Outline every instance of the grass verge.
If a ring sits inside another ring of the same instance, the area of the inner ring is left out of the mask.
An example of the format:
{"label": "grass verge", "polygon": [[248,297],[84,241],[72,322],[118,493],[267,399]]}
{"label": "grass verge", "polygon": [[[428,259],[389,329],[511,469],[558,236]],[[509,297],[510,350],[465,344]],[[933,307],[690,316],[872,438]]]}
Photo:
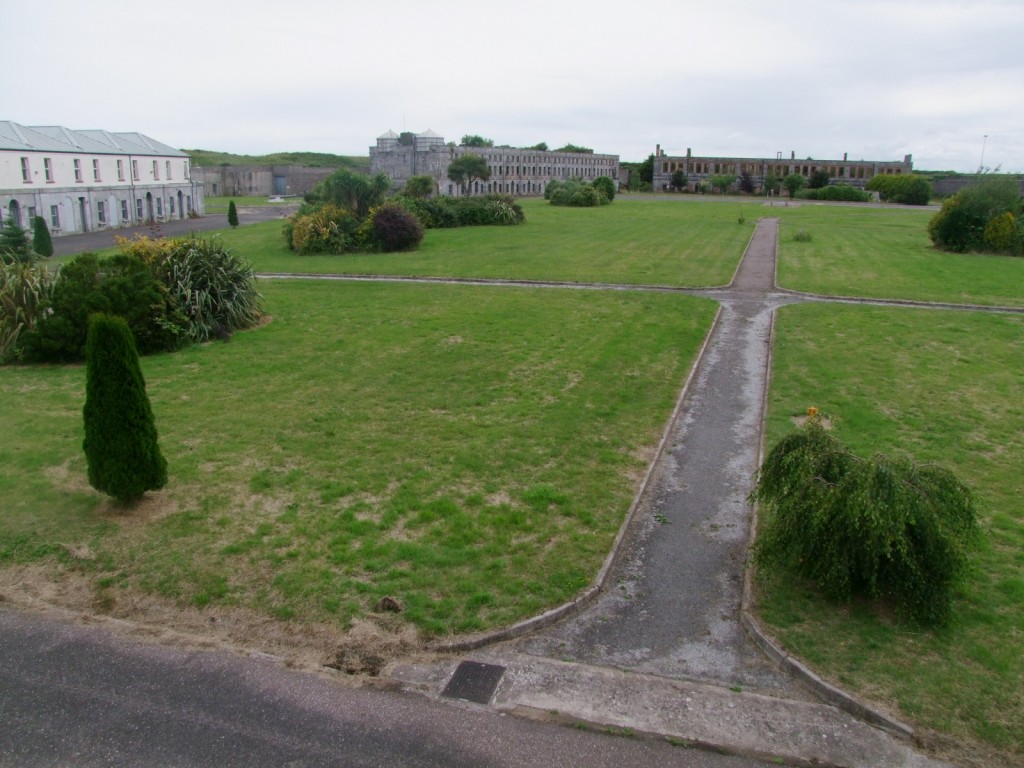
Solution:
{"label": "grass verge", "polygon": [[826,676],[852,691],[885,702],[916,722],[944,734],[946,744],[964,743],[964,757],[973,765],[1019,764],[1024,755],[1024,703],[1021,686],[1024,666],[1024,485],[1020,472],[1024,451],[1024,384],[1019,372],[1024,346],[1024,318],[937,311],[839,306],[801,305],[779,311],[768,424],[769,446],[793,427],[791,420],[811,405],[838,419],[842,438],[856,453],[903,452],[950,468],[975,488],[986,537],[976,554],[969,582],[958,593],[952,625],[931,632],[894,622],[885,612],[865,604],[825,605],[812,589],[770,571],[759,574],[761,618],[786,646]]}
{"label": "grass verge", "polygon": [[604,559],[715,310],[713,302],[683,296],[447,286],[274,282],[262,283],[273,323],[230,340],[142,361],[170,474],[169,486],[132,511],[120,510],[87,487],[81,444],[82,367],[3,367],[0,379],[4,515],[0,520],[0,564],[44,563],[85,574],[109,611],[133,594],[156,595],[175,604],[212,610],[219,605],[253,609],[279,619],[346,624],[391,595],[405,606],[404,618],[429,634],[471,631],[508,623],[567,600],[588,584]]}

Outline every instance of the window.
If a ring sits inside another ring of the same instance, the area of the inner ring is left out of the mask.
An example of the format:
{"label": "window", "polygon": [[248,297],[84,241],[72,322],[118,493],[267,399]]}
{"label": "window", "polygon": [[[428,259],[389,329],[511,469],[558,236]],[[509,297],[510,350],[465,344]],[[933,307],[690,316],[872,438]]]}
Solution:
{"label": "window", "polygon": [[138,181],[140,177],[139,176],[138,160],[132,160],[132,172],[133,180]]}
{"label": "window", "polygon": [[165,161],[166,178],[170,181],[172,178],[171,161]]}
{"label": "window", "polygon": [[187,181],[189,178],[189,163],[186,159],[183,163],[183,179]]}
{"label": "window", "polygon": [[154,180],[159,180],[159,166],[157,160],[152,160],[152,173]]}
{"label": "window", "polygon": [[101,181],[99,161],[97,158],[92,160],[93,173],[94,181]]}
{"label": "window", "polygon": [[76,158],[73,161],[75,181],[79,183],[83,181],[82,175],[81,164],[80,159]]}
{"label": "window", "polygon": [[163,216],[163,198],[156,198],[156,214],[159,218]]}
{"label": "window", "polygon": [[175,201],[173,197],[168,199],[168,206],[169,213],[172,217],[175,212]]}
{"label": "window", "polygon": [[191,196],[186,196],[186,209],[188,213],[191,213],[192,209],[192,203]]}
{"label": "window", "polygon": [[124,167],[122,159],[117,159],[117,175],[119,181],[125,181],[124,172]]}
{"label": "window", "polygon": [[102,201],[97,201],[97,219],[100,224],[106,224],[106,218],[105,203]]}
{"label": "window", "polygon": [[23,182],[27,183],[31,183],[31,180],[29,164],[29,157],[21,157],[20,159],[21,171]]}
{"label": "window", "polygon": [[44,169],[45,181],[48,183],[54,183],[52,164],[51,158],[44,158]]}
{"label": "window", "polygon": [[50,210],[51,228],[55,230],[59,230],[60,226],[59,211],[58,205],[51,205]]}
{"label": "window", "polygon": [[141,222],[144,218],[143,207],[143,200],[139,197],[136,201],[136,219]]}
{"label": "window", "polygon": [[35,206],[28,206],[28,220],[34,223],[37,214]]}
{"label": "window", "polygon": [[129,219],[128,200],[121,200],[121,218],[122,222],[127,222]]}

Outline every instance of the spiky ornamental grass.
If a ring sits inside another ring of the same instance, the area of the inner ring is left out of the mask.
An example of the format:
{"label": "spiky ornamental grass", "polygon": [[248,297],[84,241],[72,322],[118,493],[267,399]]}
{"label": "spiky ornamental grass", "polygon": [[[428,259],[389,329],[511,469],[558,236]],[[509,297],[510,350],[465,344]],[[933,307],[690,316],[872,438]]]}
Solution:
{"label": "spiky ornamental grass", "polygon": [[96,314],[90,318],[86,346],[86,399],[83,411],[85,434],[83,445],[87,461],[89,482],[96,489],[126,504],[138,499],[147,491],[161,489],[167,482],[167,464],[159,448],[155,420],[147,394],[133,337],[126,321],[120,317]]}
{"label": "spiky ornamental grass", "polygon": [[971,491],[949,471],[933,465],[918,465],[909,458],[878,455],[866,460],[852,454],[837,438],[826,430],[813,408],[803,429],[785,437],[772,449],[761,468],[751,497],[770,512],[754,553],[761,563],[773,563],[814,582],[828,597],[844,602],[855,596],[891,599],[900,613],[924,625],[944,624],[950,616],[953,588],[965,576],[969,549],[979,532]]}

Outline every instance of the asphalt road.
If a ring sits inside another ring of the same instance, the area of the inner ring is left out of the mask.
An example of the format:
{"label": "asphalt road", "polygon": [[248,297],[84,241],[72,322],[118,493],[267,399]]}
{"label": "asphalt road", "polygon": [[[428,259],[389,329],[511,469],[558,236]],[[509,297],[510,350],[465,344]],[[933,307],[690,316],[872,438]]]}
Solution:
{"label": "asphalt road", "polygon": [[[53,238],[55,255],[71,255],[113,247],[118,236],[131,238],[137,235],[151,236],[155,232],[162,236],[171,237],[227,228],[228,226],[226,213],[216,213],[193,219],[175,220],[163,222],[154,230],[147,226],[124,228],[111,228],[80,234],[69,235]],[[299,208],[298,203],[238,208],[240,226],[276,219],[282,219],[294,213]]]}
{"label": "asphalt road", "polygon": [[104,630],[0,607],[0,766],[176,766],[224,766],[312,768],[318,766],[527,766],[753,768],[764,763],[669,745],[665,741],[617,736],[503,715],[482,707],[406,693],[350,686],[326,676],[290,670],[274,660],[246,657],[221,651],[199,651],[142,644]]}

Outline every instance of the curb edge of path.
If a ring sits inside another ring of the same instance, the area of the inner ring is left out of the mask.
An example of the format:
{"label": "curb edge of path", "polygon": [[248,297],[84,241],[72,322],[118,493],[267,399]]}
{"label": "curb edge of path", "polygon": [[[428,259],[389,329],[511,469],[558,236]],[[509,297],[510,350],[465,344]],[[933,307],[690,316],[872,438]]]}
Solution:
{"label": "curb edge of path", "polygon": [[[803,684],[828,703],[870,724],[881,728],[904,739],[913,740],[916,733],[911,726],[866,704],[851,694],[825,681],[799,660],[787,653],[763,628],[751,608],[753,591],[753,562],[748,559],[744,575],[740,614],[740,622],[750,638],[765,655],[781,669]],[[757,467],[764,461],[768,393],[770,389],[776,327],[776,311],[772,310],[770,323],[768,353],[766,360],[765,383],[761,406]],[[759,519],[759,507],[753,504],[747,549],[749,554],[755,540]],[[776,272],[773,276],[773,287],[777,287],[777,260]]]}

